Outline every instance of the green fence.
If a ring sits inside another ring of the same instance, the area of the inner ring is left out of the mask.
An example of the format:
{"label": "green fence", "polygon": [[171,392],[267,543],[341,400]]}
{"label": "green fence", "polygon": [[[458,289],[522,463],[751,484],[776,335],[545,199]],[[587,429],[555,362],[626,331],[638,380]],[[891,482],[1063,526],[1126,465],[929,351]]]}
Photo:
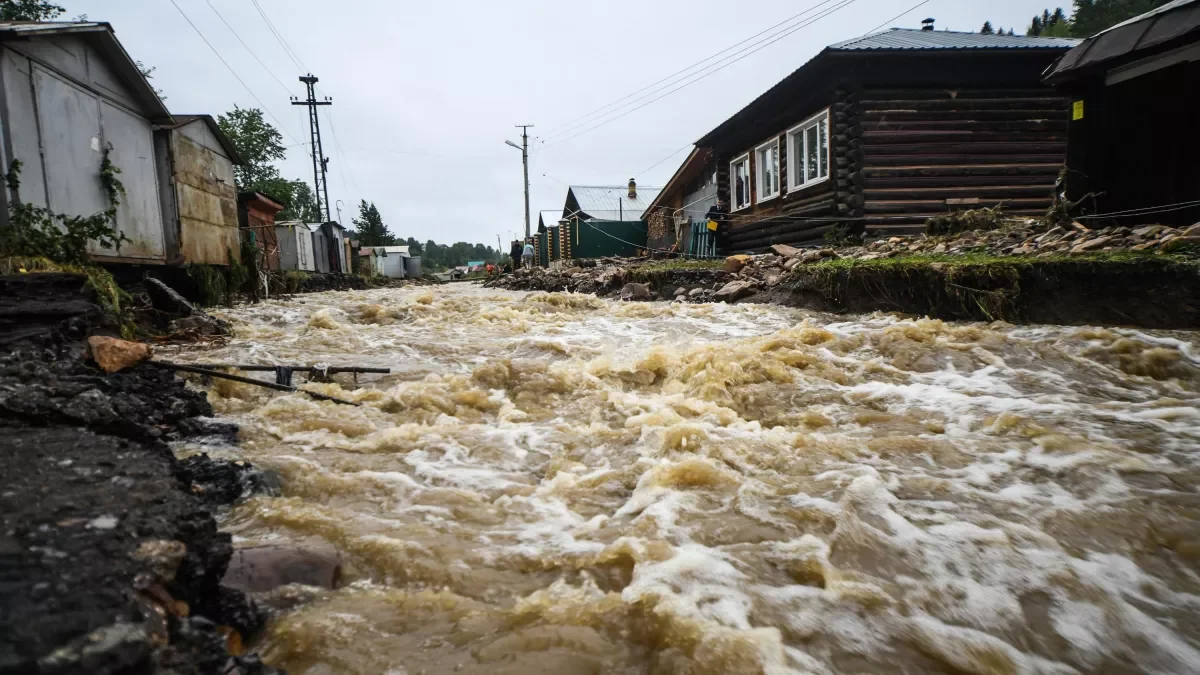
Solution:
{"label": "green fence", "polygon": [[573,220],[565,226],[568,238],[565,257],[573,259],[599,258],[609,256],[633,256],[647,247],[647,225],[642,221],[609,221],[595,220],[585,221]]}

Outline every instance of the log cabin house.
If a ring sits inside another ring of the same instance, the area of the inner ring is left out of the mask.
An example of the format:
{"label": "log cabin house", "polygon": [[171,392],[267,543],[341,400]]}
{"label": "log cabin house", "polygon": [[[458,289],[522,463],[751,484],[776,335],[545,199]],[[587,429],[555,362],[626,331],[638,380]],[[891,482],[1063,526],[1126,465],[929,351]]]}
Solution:
{"label": "log cabin house", "polygon": [[1196,121],[1194,88],[1200,81],[1200,0],[1177,0],[1097,34],[1065,54],[1048,73],[1047,80],[1071,99],[1071,120],[1069,124],[1066,187],[1069,201],[1078,202],[1088,224],[1097,218],[1125,225],[1150,222],[1181,226],[1200,221],[1200,125]]}
{"label": "log cabin house", "polygon": [[1056,182],[1064,163],[1069,104],[1040,79],[1046,69],[1078,40],[938,31],[926,29],[892,29],[828,46],[815,57],[699,140],[693,153],[644,215],[655,233],[696,206],[689,197],[713,198],[702,193],[705,176],[715,176],[715,193],[730,209],[729,251],[757,250],[775,243],[820,244],[835,228],[881,235],[918,232],[929,217],[952,210],[1002,205],[1008,214],[1043,214],[1052,202]]}

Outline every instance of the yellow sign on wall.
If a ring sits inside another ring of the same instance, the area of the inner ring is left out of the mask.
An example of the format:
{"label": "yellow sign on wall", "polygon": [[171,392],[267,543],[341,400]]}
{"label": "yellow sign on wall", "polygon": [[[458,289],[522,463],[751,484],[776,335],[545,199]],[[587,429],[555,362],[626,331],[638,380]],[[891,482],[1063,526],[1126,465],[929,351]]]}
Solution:
{"label": "yellow sign on wall", "polygon": [[1084,119],[1084,100],[1078,100],[1073,102],[1072,111],[1072,120],[1076,121]]}

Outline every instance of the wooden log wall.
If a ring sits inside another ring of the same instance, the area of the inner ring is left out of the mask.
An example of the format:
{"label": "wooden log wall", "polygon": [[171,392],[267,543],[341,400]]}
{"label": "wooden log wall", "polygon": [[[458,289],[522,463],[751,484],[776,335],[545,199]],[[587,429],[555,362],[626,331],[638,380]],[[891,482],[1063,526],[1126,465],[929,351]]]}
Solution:
{"label": "wooden log wall", "polygon": [[851,149],[850,162],[860,161],[850,178],[852,184],[860,184],[861,205],[856,211],[869,231],[882,234],[919,233],[928,217],[956,210],[1001,206],[1011,215],[1039,215],[1052,204],[1055,181],[1065,162],[1069,102],[1047,90],[866,90],[854,95],[855,122],[848,131],[858,137],[857,147]]}

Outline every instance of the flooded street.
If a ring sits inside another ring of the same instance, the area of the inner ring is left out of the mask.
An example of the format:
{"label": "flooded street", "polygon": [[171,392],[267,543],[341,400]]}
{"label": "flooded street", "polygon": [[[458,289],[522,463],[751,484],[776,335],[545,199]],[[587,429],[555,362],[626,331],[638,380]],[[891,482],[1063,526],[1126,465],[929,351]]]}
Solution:
{"label": "flooded street", "polygon": [[194,362],[318,363],[391,367],[393,374],[307,387],[364,404],[357,408],[220,381],[208,395],[219,414],[241,425],[240,446],[221,451],[281,473],[284,495],[243,501],[222,519],[239,546],[280,541],[337,548],[346,562],[343,588],[313,593],[273,623],[260,647],[265,659],[298,675],[457,673],[1200,673],[1200,342],[1196,334],[1109,329],[942,323],[885,316],[835,317],[770,306],[619,303],[581,295],[505,292],[455,286],[315,294],[224,311],[237,333],[229,345],[171,357]]}

